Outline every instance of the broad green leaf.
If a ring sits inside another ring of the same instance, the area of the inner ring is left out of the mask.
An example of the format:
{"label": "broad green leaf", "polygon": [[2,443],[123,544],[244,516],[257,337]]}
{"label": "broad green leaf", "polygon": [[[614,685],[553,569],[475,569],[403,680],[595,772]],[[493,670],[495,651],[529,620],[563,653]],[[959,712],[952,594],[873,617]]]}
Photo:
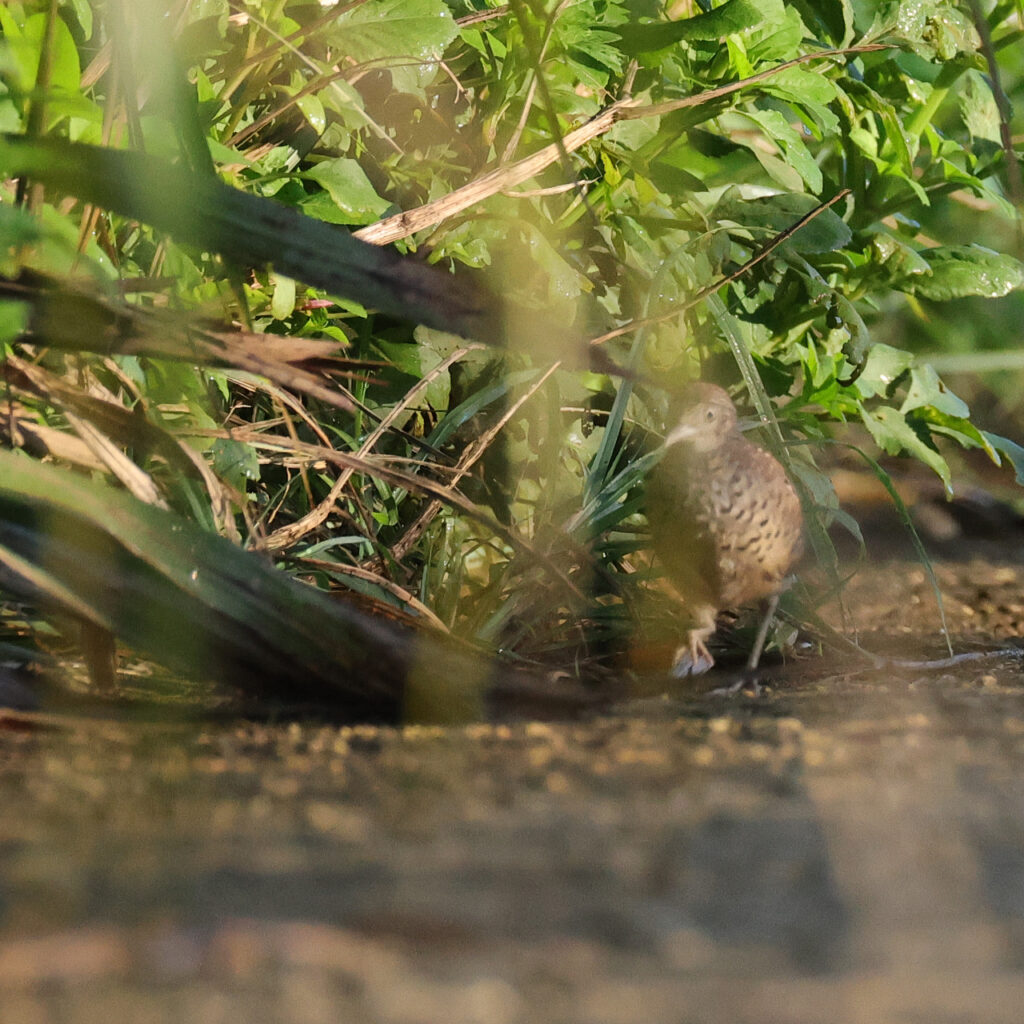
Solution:
{"label": "broad green leaf", "polygon": [[348,6],[335,20],[327,36],[344,53],[361,62],[387,58],[397,60],[413,58],[417,62],[435,60],[441,56],[445,48],[458,34],[459,30],[447,6],[440,0],[368,0],[363,3]]}
{"label": "broad green leaf", "polygon": [[854,31],[854,7],[853,0],[835,0],[835,2],[822,3],[817,0],[791,0],[794,9],[799,12],[811,35],[827,41],[836,47],[848,46],[852,39]]}
{"label": "broad green leaf", "polygon": [[271,313],[276,320],[284,320],[294,312],[296,294],[296,287],[293,279],[274,273],[273,278],[274,289],[271,304]]}
{"label": "broad green leaf", "polygon": [[895,286],[903,290],[932,300],[941,301],[973,295],[991,298],[999,297],[1024,286],[1024,264],[1011,255],[997,252],[976,244],[937,247],[921,252],[922,256],[930,266],[929,274],[916,274],[895,282]]}
{"label": "broad green leaf", "polygon": [[[41,13],[30,15],[21,26],[13,10],[0,5],[0,30],[3,46],[11,60],[6,62],[16,70],[15,86],[22,92],[30,92],[36,85],[42,46],[47,33],[48,15]],[[72,95],[78,92],[81,72],[77,48],[70,31],[64,21],[58,17],[53,27],[53,37],[50,55],[49,87],[53,95]]]}
{"label": "broad green leaf", "polygon": [[819,71],[814,71],[801,67],[792,67],[775,74],[760,84],[759,88],[769,95],[777,97],[793,104],[800,110],[806,111],[823,133],[838,131],[839,121],[836,115],[829,107],[841,94],[833,81]]}
{"label": "broad green leaf", "polygon": [[767,0],[763,3],[756,3],[751,0],[727,0],[723,5],[693,17],[669,22],[627,26],[619,30],[626,54],[637,54],[662,49],[683,41],[717,40],[756,26],[763,28],[781,24],[786,16],[782,0]]}
{"label": "broad green leaf", "polygon": [[786,7],[780,20],[771,17],[751,32],[747,52],[750,61],[755,65],[760,62],[789,60],[798,51],[801,43],[808,33],[799,13],[792,7]]}
{"label": "broad green leaf", "polygon": [[872,237],[870,247],[878,262],[886,265],[886,269],[890,275],[890,281],[893,277],[902,276],[907,277],[930,273],[929,263],[919,252],[896,235],[886,231],[880,231]]}
{"label": "broad green leaf", "polygon": [[327,190],[342,215],[341,223],[368,224],[380,217],[392,204],[377,195],[365,173],[356,161],[348,158],[337,158],[317,164],[305,176],[315,181]]}
{"label": "broad green leaf", "polygon": [[28,325],[31,309],[27,303],[10,300],[1,300],[0,305],[0,346],[13,340],[23,333]]}
{"label": "broad green leaf", "polygon": [[973,138],[986,140],[1001,145],[1000,118],[992,89],[987,80],[977,71],[972,70],[967,72],[959,94],[960,112],[965,125]]}
{"label": "broad green leaf", "polygon": [[213,461],[213,469],[216,474],[237,490],[244,493],[249,483],[260,479],[260,464],[256,450],[250,445],[229,439],[219,438],[214,440],[210,449]]}
{"label": "broad green leaf", "polygon": [[891,388],[913,365],[915,359],[911,353],[883,344],[879,343],[872,346],[863,365],[862,370],[856,379],[856,389],[862,397],[886,396]]}
{"label": "broad green leaf", "polygon": [[81,27],[85,39],[88,40],[92,37],[93,19],[93,14],[91,0],[64,0],[64,3],[72,9]]}
{"label": "broad green leaf", "polygon": [[[813,196],[798,194],[781,194],[750,200],[727,200],[716,207],[716,215],[722,219],[735,221],[740,226],[768,229],[757,233],[759,241],[768,241],[772,234],[778,234],[791,227],[821,203]],[[813,218],[786,241],[780,251],[796,253],[821,253],[833,251],[849,244],[852,237],[850,229],[832,209],[826,209]]]}
{"label": "broad green leaf", "polygon": [[324,132],[327,122],[323,104],[319,96],[312,93],[296,97],[295,102],[314,131],[320,134]]}

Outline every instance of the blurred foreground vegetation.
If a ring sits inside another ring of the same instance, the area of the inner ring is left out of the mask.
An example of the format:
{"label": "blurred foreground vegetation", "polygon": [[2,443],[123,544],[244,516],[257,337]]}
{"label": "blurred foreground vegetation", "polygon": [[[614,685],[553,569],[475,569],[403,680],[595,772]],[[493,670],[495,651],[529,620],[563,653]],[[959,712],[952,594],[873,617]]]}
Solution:
{"label": "blurred foreground vegetation", "polygon": [[[355,622],[281,575],[397,607],[439,631],[515,662],[579,671],[622,655],[647,612],[652,568],[644,531],[643,485],[671,397],[696,376],[729,385],[802,486],[816,557],[832,564],[828,527],[841,514],[821,464],[835,424],[860,423],[868,462],[901,452],[928,465],[950,489],[949,445],[980,449],[1024,472],[1023,449],[973,423],[967,406],[914,351],[943,345],[943,304],[1004,298],[1019,308],[1021,179],[1013,105],[1023,89],[1019,3],[730,0],[724,3],[641,0],[522,0],[489,8],[480,0],[366,0],[337,4],[267,0],[45,0],[0,6],[0,338],[6,359],[0,428],[8,453],[0,465],[0,560],[11,632],[40,635],[39,610],[121,637],[143,655],[195,674],[323,680],[368,671],[359,659],[395,637],[324,637]],[[959,352],[989,344],[985,308],[956,322]]]}

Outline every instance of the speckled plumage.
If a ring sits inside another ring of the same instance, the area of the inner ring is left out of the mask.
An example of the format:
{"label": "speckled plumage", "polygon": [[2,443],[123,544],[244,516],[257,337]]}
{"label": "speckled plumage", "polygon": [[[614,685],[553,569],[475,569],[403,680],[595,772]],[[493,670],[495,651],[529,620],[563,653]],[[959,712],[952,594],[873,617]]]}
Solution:
{"label": "speckled plumage", "polygon": [[738,430],[736,410],[727,393],[716,386],[704,383],[693,386],[677,423],[667,434],[665,454],[648,481],[648,514],[655,548],[670,578],[694,617],[687,644],[676,653],[676,674],[704,671],[714,663],[704,643],[714,631],[717,612],[776,596],[802,550],[803,523],[799,499],[781,464],[769,453],[744,438]]}

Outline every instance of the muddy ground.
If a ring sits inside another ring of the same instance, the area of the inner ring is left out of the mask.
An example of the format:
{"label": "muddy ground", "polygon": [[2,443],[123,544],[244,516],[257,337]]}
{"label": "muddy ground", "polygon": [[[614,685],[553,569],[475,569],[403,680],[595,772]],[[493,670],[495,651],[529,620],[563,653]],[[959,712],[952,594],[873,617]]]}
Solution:
{"label": "muddy ground", "polygon": [[[712,679],[669,697],[634,700],[585,721],[392,730],[294,723],[197,725],[8,715],[0,726],[0,1024],[146,1022],[301,1022],[650,1024],[656,1022],[1019,1024],[1024,1003],[1024,663],[1011,639],[1024,636],[1024,567],[1004,544],[1000,561],[943,562],[937,569],[957,650],[990,653],[948,668],[881,666],[808,657],[774,672],[775,683],[759,698],[707,696]],[[934,597],[921,567],[900,561],[861,572],[846,599],[862,641],[916,660],[942,655]]]}

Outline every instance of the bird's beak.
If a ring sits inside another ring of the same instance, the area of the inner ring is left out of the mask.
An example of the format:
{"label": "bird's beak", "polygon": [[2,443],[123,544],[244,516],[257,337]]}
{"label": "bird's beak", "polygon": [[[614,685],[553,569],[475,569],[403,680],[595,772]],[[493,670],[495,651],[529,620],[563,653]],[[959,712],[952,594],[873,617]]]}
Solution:
{"label": "bird's beak", "polygon": [[679,424],[668,433],[665,438],[664,446],[668,447],[678,443],[688,441],[695,437],[698,431],[692,424],[683,422]]}

